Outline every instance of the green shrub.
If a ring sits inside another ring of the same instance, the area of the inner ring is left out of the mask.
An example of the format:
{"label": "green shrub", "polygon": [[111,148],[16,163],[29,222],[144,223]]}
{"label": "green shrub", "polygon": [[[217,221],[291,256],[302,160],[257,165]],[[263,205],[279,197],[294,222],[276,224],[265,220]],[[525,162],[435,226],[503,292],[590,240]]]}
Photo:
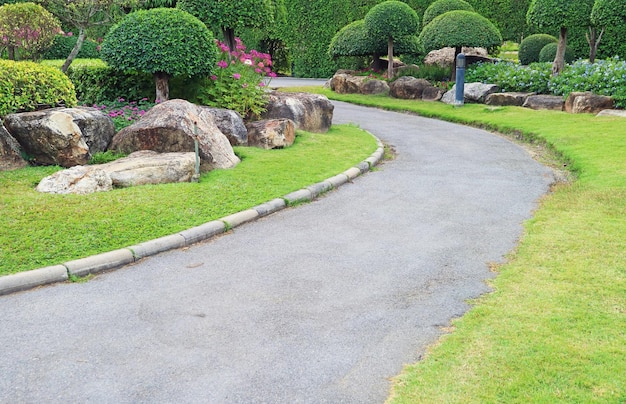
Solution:
{"label": "green shrub", "polygon": [[579,60],[571,65],[567,65],[560,75],[551,78],[549,84],[549,90],[554,94],[567,96],[570,92],[577,91],[590,91],[596,94],[603,95],[612,96],[617,107],[626,108],[626,61],[622,60],[618,57],[614,57],[606,60],[597,60],[592,64],[587,61]]}
{"label": "green shrub", "polygon": [[513,62],[499,62],[497,63],[480,63],[469,66],[466,73],[466,82],[480,82],[498,85],[502,91],[536,92],[545,94],[549,93],[548,87],[548,83],[551,76],[551,63],[534,63],[527,66],[522,66]]}
{"label": "green shrub", "polygon": [[32,111],[43,105],[54,106],[63,104],[67,106],[75,106],[77,102],[74,86],[67,76],[57,69],[45,66],[32,62],[17,62],[6,60],[0,60],[0,118],[10,113],[21,111]]}
{"label": "green shrub", "polygon": [[397,72],[397,77],[407,76],[411,76],[417,78],[422,78],[432,82],[436,82],[445,81],[449,79],[451,75],[452,68],[450,66],[444,67],[437,65],[425,65],[421,64],[417,69],[411,68],[401,70]]}
{"label": "green shrub", "polygon": [[[77,36],[69,35],[56,35],[51,47],[46,50],[42,55],[42,59],[65,59],[71,52],[77,41]],[[81,48],[76,58],[88,59],[93,58],[99,58],[99,47],[98,43],[90,39],[85,39]]]}
{"label": "green shrub", "polygon": [[[549,43],[542,48],[539,55],[539,62],[553,62],[556,56],[558,45],[558,43]],[[574,59],[574,53],[570,46],[566,46],[565,55],[564,57],[565,63],[571,63]]]}
{"label": "green shrub", "polygon": [[463,0],[437,0],[430,5],[425,11],[423,17],[422,26],[425,26],[432,21],[436,17],[449,11],[458,10],[464,10],[474,12],[474,8],[467,2]]}
{"label": "green shrub", "polygon": [[56,34],[61,31],[61,26],[59,20],[43,7],[41,5],[30,2],[7,4],[0,6],[0,47],[6,47],[8,52],[9,59],[17,60],[24,59],[30,59],[34,60],[38,59],[43,50],[51,45]]}
{"label": "green shrub", "polygon": [[521,64],[526,65],[539,61],[539,55],[544,46],[550,43],[557,43],[558,41],[556,37],[546,34],[536,34],[525,37],[520,44],[518,54],[519,60]]}

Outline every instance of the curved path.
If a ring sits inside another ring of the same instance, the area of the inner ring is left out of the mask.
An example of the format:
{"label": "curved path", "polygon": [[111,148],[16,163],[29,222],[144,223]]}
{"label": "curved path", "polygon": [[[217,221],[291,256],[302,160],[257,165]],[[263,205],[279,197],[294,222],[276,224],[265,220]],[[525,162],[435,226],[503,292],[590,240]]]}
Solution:
{"label": "curved path", "polygon": [[522,148],[484,131],[424,118],[336,103],[335,123],[354,121],[397,149],[397,158],[318,200],[236,228],[232,233],[187,249],[165,253],[83,283],[68,283],[0,297],[0,402],[81,402],[322,403],[382,403],[388,395],[389,381],[407,363],[415,362],[453,317],[460,316],[469,308],[465,301],[489,290],[484,281],[494,275],[488,269],[489,262],[500,261],[514,246],[538,199],[550,189],[551,171],[532,160]]}

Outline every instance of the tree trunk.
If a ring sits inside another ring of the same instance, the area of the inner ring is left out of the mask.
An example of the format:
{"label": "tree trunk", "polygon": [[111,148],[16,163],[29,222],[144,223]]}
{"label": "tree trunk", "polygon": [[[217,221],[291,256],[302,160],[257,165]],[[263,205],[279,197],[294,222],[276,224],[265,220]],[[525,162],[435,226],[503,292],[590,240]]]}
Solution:
{"label": "tree trunk", "polygon": [[374,53],[373,56],[373,60],[371,66],[371,68],[375,71],[381,71],[382,69],[382,59],[381,61],[380,56],[378,53]]}
{"label": "tree trunk", "polygon": [[590,63],[594,64],[597,53],[597,50],[603,35],[605,28],[602,28],[598,35],[597,28],[593,27],[589,27],[589,32],[585,35],[590,48],[590,52],[589,57]]}
{"label": "tree trunk", "polygon": [[61,70],[65,73],[81,49],[85,39],[86,33],[84,28],[80,26],[77,41],[61,68]]}
{"label": "tree trunk", "polygon": [[456,65],[457,57],[462,51],[462,47],[460,46],[456,46],[455,49],[455,53],[453,59],[452,69],[451,76],[451,81],[455,82],[456,80]]}
{"label": "tree trunk", "polygon": [[232,28],[224,27],[222,28],[225,41],[231,52],[236,50],[235,38],[234,29]]}
{"label": "tree trunk", "polygon": [[15,53],[15,47],[11,45],[9,45],[7,49],[8,55],[8,59],[11,60],[16,60]]}
{"label": "tree trunk", "polygon": [[564,67],[564,59],[567,42],[567,28],[561,26],[560,32],[559,39],[557,47],[557,52],[553,64],[552,71],[552,75],[555,76],[561,73]]}
{"label": "tree trunk", "polygon": [[157,72],[153,74],[155,80],[156,90],[156,103],[160,103],[169,99],[169,83],[168,85],[169,78],[169,74],[162,72]]}
{"label": "tree trunk", "polygon": [[393,39],[390,35],[388,38],[388,73],[387,75],[389,79],[392,79],[394,74],[393,67]]}

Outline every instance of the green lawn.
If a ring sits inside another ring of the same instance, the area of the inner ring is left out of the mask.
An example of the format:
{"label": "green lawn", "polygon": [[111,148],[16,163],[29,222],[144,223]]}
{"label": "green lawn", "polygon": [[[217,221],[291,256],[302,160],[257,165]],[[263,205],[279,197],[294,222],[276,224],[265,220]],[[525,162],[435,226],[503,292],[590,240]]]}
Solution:
{"label": "green lawn", "polygon": [[542,202],[534,217],[525,224],[525,232],[519,247],[510,254],[508,263],[497,268],[499,275],[491,282],[494,292],[477,299],[469,312],[452,324],[453,332],[445,335],[420,363],[410,365],[396,378],[389,403],[626,403],[626,119],[530,110],[517,107],[492,108],[482,105],[467,105],[457,108],[443,104],[354,95],[338,95],[327,90],[315,89],[331,98],[395,110],[407,110],[422,115],[494,129],[552,147],[577,178],[572,184],[558,186]]}
{"label": "green lawn", "polygon": [[377,149],[377,143],[372,136],[354,126],[343,125],[334,127],[326,134],[313,134],[299,131],[294,146],[285,149],[270,150],[242,147],[234,148],[243,161],[235,169],[213,171],[202,175],[199,183],[186,183],[136,187],[82,196],[42,194],[33,189],[42,178],[58,170],[58,167],[36,167],[0,173],[0,275],[38,268],[120,248],[173,233],[244,210],[338,174],[367,158]]}

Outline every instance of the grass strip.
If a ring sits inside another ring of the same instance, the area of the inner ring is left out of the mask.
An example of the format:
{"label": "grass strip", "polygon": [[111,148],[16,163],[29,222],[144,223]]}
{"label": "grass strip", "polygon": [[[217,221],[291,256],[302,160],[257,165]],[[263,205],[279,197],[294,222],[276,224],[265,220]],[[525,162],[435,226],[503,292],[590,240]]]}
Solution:
{"label": "grass strip", "polygon": [[315,134],[299,131],[293,146],[283,149],[269,150],[236,146],[235,151],[242,161],[237,167],[229,170],[215,170],[202,175],[199,183],[183,183],[133,187],[88,195],[58,195],[37,193],[34,188],[42,178],[60,169],[59,167],[33,167],[0,173],[0,276],[59,263],[128,246],[173,233],[244,210],[333,176],[348,169],[371,155],[377,148],[376,140],[363,130],[351,125],[333,126],[327,134]]}
{"label": "grass strip", "polygon": [[452,323],[453,332],[443,336],[422,361],[408,366],[394,381],[389,403],[626,403],[626,245],[626,119],[549,111],[537,111],[516,107],[492,107],[475,104],[457,108],[441,103],[400,100],[387,97],[335,94],[328,90],[317,88],[312,90],[334,99],[399,111],[409,111],[420,115],[482,127],[523,137],[526,141],[544,143],[554,149],[577,178],[572,184],[557,186],[542,202],[534,217],[526,223],[523,239],[504,265],[496,268],[500,275],[490,282],[494,291],[474,301],[472,310]]}

